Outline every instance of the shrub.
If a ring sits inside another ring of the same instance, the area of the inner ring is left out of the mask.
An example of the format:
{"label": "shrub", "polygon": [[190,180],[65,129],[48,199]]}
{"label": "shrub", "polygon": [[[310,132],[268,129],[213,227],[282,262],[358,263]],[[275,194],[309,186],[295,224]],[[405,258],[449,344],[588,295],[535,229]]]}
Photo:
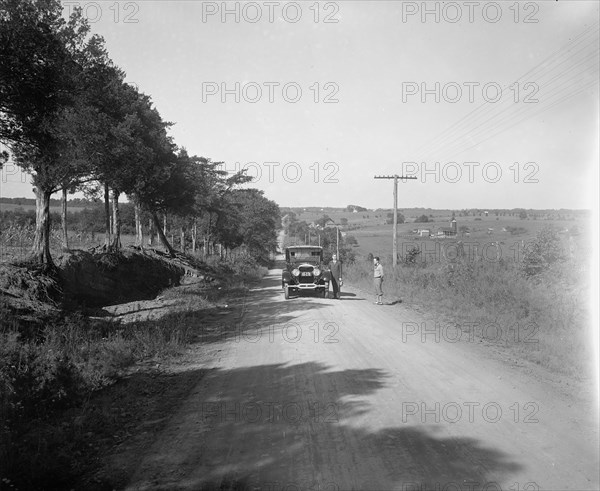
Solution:
{"label": "shrub", "polygon": [[553,264],[563,259],[564,255],[562,250],[560,238],[555,230],[549,227],[545,227],[536,234],[536,238],[528,244],[525,249],[520,268],[522,274],[527,277],[535,276],[547,270]]}
{"label": "shrub", "polygon": [[505,226],[506,230],[512,235],[519,235],[523,234],[527,232],[527,229],[523,227],[521,227]]}
{"label": "shrub", "polygon": [[412,248],[407,251],[403,259],[404,263],[409,264],[416,264],[419,254],[421,254],[421,250],[415,246],[412,247]]}

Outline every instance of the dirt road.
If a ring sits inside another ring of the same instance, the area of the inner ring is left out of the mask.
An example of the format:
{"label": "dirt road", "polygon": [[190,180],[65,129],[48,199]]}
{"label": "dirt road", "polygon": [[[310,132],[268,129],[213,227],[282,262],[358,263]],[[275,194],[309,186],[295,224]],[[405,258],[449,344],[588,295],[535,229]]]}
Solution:
{"label": "dirt road", "polygon": [[251,291],[236,314],[237,328],[210,342],[209,350],[181,372],[184,377],[197,376],[199,382],[179,404],[163,430],[139,456],[127,489],[281,489],[344,490],[348,489],[447,490],[479,490],[598,489],[598,437],[590,403],[554,391],[553,387],[470,342],[451,343],[447,333],[436,342],[434,331],[424,337],[414,331],[424,320],[404,305],[378,306],[360,292],[346,292],[340,301],[305,297],[284,301],[280,283],[280,270],[272,270],[259,287]]}

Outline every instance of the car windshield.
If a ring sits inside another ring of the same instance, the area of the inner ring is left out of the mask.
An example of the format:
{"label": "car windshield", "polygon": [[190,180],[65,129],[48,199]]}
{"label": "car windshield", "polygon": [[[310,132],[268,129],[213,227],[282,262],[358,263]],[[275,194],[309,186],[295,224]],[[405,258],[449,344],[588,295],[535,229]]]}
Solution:
{"label": "car windshield", "polygon": [[301,262],[320,263],[321,259],[321,250],[288,250],[289,261],[295,263]]}

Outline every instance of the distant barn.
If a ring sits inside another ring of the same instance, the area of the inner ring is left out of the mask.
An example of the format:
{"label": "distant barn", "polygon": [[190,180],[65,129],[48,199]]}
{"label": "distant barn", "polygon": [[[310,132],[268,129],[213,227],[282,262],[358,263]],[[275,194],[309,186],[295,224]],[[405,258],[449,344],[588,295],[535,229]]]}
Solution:
{"label": "distant barn", "polygon": [[453,237],[457,235],[457,223],[455,219],[453,218],[450,223],[451,223],[451,227],[442,227],[438,228],[437,236],[440,237]]}

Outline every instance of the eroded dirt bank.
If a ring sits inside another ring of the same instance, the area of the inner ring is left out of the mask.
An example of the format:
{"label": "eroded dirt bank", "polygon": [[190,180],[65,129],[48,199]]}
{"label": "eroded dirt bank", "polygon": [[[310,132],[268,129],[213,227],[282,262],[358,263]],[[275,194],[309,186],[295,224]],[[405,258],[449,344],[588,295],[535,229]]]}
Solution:
{"label": "eroded dirt bank", "polygon": [[70,303],[74,302],[93,307],[117,304],[137,300],[147,300],[152,298],[165,288],[178,285],[186,271],[183,265],[152,252],[144,254],[125,249],[121,254],[92,254],[79,250],[58,258],[58,278],[63,291],[63,301]]}
{"label": "eroded dirt bank", "polygon": [[153,299],[164,289],[179,285],[186,276],[205,282],[212,282],[215,278],[215,272],[204,264],[183,256],[171,258],[160,252],[150,249],[140,252],[133,248],[125,248],[119,254],[109,253],[94,253],[78,250],[56,256],[56,270],[44,274],[41,269],[25,265],[0,264],[0,292],[6,307],[33,320],[38,313],[43,319],[46,314],[57,313],[59,308],[64,307],[71,309],[106,306]]}

